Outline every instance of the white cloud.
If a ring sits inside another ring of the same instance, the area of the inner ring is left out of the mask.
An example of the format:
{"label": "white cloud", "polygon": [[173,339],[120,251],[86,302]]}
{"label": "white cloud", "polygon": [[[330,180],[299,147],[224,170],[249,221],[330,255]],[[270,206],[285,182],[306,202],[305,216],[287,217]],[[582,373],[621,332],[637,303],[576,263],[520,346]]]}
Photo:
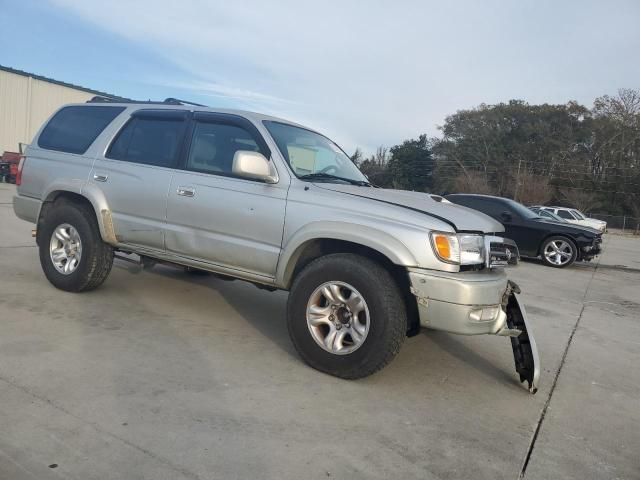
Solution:
{"label": "white cloud", "polygon": [[[382,143],[396,143],[422,133],[437,134],[436,126],[457,109],[519,97],[532,101],[564,102],[573,98],[589,103],[596,95],[610,93],[640,77],[640,66],[628,61],[640,47],[633,16],[602,3],[578,2],[509,2],[346,1],[303,2],[299,1],[115,0],[52,0],[56,5],[94,24],[163,55],[177,69],[158,83],[190,89],[201,94],[235,99],[238,105],[289,118],[326,132],[349,150],[358,145],[370,151]],[[599,69],[595,58],[607,58],[608,69]],[[638,12],[638,4],[629,1],[628,8]]]}

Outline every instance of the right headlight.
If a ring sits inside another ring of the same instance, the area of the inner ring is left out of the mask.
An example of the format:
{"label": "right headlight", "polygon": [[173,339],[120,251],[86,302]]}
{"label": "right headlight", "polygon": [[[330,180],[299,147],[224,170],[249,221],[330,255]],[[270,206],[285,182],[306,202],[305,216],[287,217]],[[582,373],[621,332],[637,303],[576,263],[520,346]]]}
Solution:
{"label": "right headlight", "polygon": [[470,265],[483,264],[486,260],[485,243],[483,235],[469,234],[456,234],[441,232],[431,232],[430,235],[432,249],[437,257],[444,262],[460,265]]}

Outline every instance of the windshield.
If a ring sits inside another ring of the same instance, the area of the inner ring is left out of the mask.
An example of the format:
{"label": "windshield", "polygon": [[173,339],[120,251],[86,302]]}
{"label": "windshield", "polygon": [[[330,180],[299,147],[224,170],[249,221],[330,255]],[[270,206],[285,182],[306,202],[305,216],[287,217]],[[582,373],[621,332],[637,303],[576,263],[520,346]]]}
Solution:
{"label": "windshield", "polygon": [[551,219],[555,221],[558,221],[566,223],[566,221],[557,215],[552,212],[544,210],[540,210],[537,212],[541,217],[545,217]]}
{"label": "windshield", "polygon": [[575,210],[571,210],[571,213],[573,213],[574,217],[579,220],[585,220],[585,218],[579,211]]}
{"label": "windshield", "polygon": [[[290,166],[295,175],[300,178],[306,176],[310,179],[326,181],[346,181],[367,182],[366,178],[346,154],[337,145],[327,138],[319,134],[306,129],[274,121],[263,121],[266,127],[276,143],[281,153]],[[343,180],[331,177],[342,177]]]}

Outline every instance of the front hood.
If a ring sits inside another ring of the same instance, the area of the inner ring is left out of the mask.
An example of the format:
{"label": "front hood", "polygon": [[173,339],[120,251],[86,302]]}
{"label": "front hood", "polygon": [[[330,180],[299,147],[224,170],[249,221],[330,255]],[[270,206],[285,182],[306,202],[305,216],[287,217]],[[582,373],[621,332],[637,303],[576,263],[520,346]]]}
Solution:
{"label": "front hood", "polygon": [[537,219],[532,219],[535,221],[541,223],[558,226],[565,227],[575,231],[579,231],[591,234],[592,235],[598,235],[602,233],[598,230],[587,226],[566,222],[562,222],[545,218],[539,218]]}
{"label": "front hood", "polygon": [[606,223],[605,221],[594,219],[589,218],[589,219],[582,220],[586,222],[589,224],[597,226],[605,225]]}
{"label": "front hood", "polygon": [[472,209],[448,202],[437,202],[427,193],[347,185],[328,183],[314,183],[317,187],[348,195],[352,195],[402,207],[425,214],[438,219],[452,226],[457,231],[492,233],[505,231],[503,225],[487,215]]}

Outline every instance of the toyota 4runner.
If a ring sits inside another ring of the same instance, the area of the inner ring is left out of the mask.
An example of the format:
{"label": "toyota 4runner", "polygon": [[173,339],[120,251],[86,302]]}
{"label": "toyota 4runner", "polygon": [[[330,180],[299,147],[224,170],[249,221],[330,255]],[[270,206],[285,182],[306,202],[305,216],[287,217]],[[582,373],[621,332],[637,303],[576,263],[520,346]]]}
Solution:
{"label": "toyota 4runner", "polygon": [[18,217],[36,224],[35,234],[44,275],[57,288],[78,293],[99,287],[108,276],[115,257],[136,258],[144,267],[163,262],[254,283],[261,288],[288,290],[287,321],[291,339],[301,357],[314,368],[349,380],[370,375],[385,366],[397,354],[405,337],[425,327],[465,335],[489,334],[510,336],[517,373],[533,393],[537,389],[539,370],[537,351],[524,310],[517,299],[518,287],[507,279],[504,266],[518,261],[516,244],[498,236],[504,227],[489,216],[424,193],[382,189],[372,186],[340,147],[318,132],[285,120],[249,112],[213,109],[181,101],[113,103],[98,97],[84,104],[65,105],[41,127],[19,164],[14,210]]}

